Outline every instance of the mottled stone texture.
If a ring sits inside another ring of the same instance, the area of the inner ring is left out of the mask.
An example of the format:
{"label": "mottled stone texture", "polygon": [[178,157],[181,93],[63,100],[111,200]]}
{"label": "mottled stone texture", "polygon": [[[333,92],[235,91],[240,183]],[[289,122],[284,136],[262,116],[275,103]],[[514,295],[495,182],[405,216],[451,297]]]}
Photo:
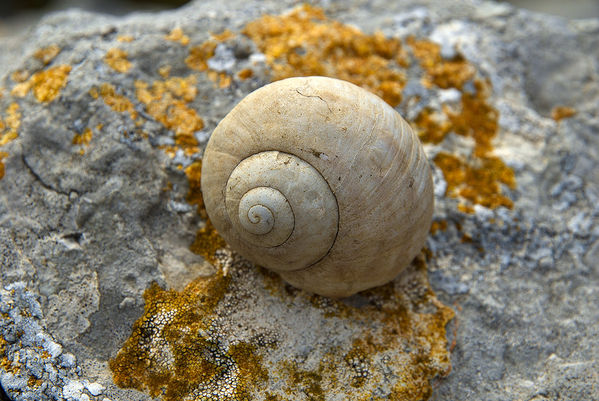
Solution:
{"label": "mottled stone texture", "polygon": [[[333,28],[352,51],[323,72],[358,81],[393,105],[419,132],[435,168],[435,219],[424,253],[406,274],[383,288],[340,301],[313,296],[294,289],[237,257],[212,231],[203,211],[198,185],[202,150],[215,125],[246,94],[278,77],[301,72],[315,73],[326,58],[308,59],[322,38],[307,32],[305,49],[268,41],[262,25],[248,27],[265,13],[281,15],[296,5],[294,1],[197,1],[178,10],[119,18],[73,11],[48,16],[26,35],[0,47],[0,383],[13,400],[97,400],[204,399],[360,399],[505,400],[599,400],[599,128],[599,20],[572,21],[531,13],[498,3],[471,1],[323,1],[312,4],[324,11],[306,8],[294,17],[304,26],[318,20],[323,32]],[[297,55],[274,63],[272,54],[288,55]],[[144,363],[128,366],[132,354]]]}

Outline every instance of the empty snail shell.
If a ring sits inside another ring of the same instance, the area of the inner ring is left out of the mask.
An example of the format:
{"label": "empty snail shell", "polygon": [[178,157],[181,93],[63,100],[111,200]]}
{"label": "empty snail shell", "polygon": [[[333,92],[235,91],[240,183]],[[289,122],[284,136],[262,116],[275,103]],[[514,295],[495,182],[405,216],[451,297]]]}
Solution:
{"label": "empty snail shell", "polygon": [[204,153],[201,182],[206,210],[216,229],[235,250],[255,263],[277,272],[292,285],[324,296],[343,297],[388,282],[410,263],[422,248],[431,223],[433,207],[433,186],[429,165],[418,139],[400,115],[377,96],[348,82],[324,77],[303,77],[281,80],[265,86],[248,95],[215,128]]}

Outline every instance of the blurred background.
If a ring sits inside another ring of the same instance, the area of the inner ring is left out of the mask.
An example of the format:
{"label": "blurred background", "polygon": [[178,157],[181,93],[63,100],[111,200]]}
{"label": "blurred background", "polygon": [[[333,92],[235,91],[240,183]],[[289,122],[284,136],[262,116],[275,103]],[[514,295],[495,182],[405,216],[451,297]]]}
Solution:
{"label": "blurred background", "polygon": [[[161,10],[178,7],[191,0],[0,0],[0,40],[4,37],[8,37],[17,35],[39,20],[46,13],[73,7],[117,15],[121,15],[136,11],[146,11]],[[519,7],[541,12],[562,16],[573,19],[580,18],[599,18],[599,0],[509,0],[509,2]]]}

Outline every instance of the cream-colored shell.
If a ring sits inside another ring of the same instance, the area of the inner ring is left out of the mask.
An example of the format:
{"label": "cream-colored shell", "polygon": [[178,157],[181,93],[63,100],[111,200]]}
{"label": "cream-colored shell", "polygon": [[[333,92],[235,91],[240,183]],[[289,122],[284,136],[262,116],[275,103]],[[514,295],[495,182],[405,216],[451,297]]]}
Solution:
{"label": "cream-colored shell", "polygon": [[388,282],[410,263],[422,248],[431,223],[433,206],[433,187],[429,166],[418,139],[400,115],[377,96],[348,82],[325,77],[303,77],[283,80],[265,86],[248,95],[222,120],[213,133],[205,151],[202,168],[202,189],[207,212],[217,230],[233,248],[251,261],[277,272],[288,282],[297,287],[326,296],[342,297]]}

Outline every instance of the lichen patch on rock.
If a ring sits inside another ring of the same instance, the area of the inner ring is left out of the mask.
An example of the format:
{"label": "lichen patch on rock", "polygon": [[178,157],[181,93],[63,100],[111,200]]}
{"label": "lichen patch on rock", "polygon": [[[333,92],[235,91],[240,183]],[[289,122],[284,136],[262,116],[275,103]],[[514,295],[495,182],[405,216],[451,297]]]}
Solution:
{"label": "lichen patch on rock", "polygon": [[52,102],[60,93],[61,89],[65,87],[67,83],[67,79],[72,67],[68,65],[59,65],[35,73],[26,81],[18,84],[14,86],[11,92],[12,95],[18,97],[24,97],[29,91],[33,91],[35,98],[40,102]]}
{"label": "lichen patch on rock", "polygon": [[165,39],[171,41],[178,42],[183,45],[188,45],[190,40],[188,36],[184,34],[182,29],[179,27],[172,29],[169,34],[165,36]]}
{"label": "lichen patch on rock", "polygon": [[109,66],[114,70],[120,73],[126,73],[132,67],[132,63],[128,60],[128,56],[127,52],[121,49],[117,48],[110,48],[106,54],[104,59],[105,63]]}
{"label": "lichen patch on rock", "polygon": [[[3,120],[0,116],[0,148],[1,148],[18,137],[18,131],[21,124],[21,119],[20,106],[14,102],[7,107]],[[0,150],[0,179],[2,179],[5,173],[5,168],[3,160],[9,156],[7,152]]]}
{"label": "lichen patch on rock", "polygon": [[[450,367],[445,328],[454,313],[437,300],[427,284],[426,267],[422,260],[409,268],[407,273],[396,283],[366,292],[344,301],[312,296],[291,288],[275,277],[274,294],[265,285],[264,276],[241,259],[221,254],[218,265],[228,264],[228,276],[224,276],[222,270],[215,276],[197,279],[180,292],[162,290],[155,284],[145,292],[146,305],[144,315],[135,323],[132,334],[110,365],[117,385],[146,391],[167,401],[178,399],[202,400],[204,396],[217,400],[273,399],[285,400],[310,399],[327,399],[332,394],[359,399],[373,397],[374,383],[379,383],[377,392],[391,400],[426,399],[431,393],[430,381],[434,376],[449,374]],[[281,333],[274,335],[270,328],[284,326],[289,330],[315,331],[307,322],[323,314],[329,316],[318,330],[308,359],[289,342],[293,339]],[[277,302],[295,317],[291,320],[269,313],[267,304]],[[251,317],[243,312],[251,304],[264,311]],[[332,332],[337,339],[331,341]],[[358,301],[362,306],[353,306]]]}
{"label": "lichen patch on rock", "polygon": [[174,131],[175,147],[167,147],[167,154],[169,150],[173,156],[177,148],[184,150],[188,156],[199,152],[198,142],[194,136],[195,132],[201,130],[204,126],[204,122],[194,109],[186,105],[195,99],[197,94],[196,81],[196,76],[192,74],[186,77],[177,77],[169,78],[163,81],[154,81],[151,86],[145,82],[139,81],[135,82],[137,100],[145,106],[147,113],[157,121],[163,124],[165,128]]}

